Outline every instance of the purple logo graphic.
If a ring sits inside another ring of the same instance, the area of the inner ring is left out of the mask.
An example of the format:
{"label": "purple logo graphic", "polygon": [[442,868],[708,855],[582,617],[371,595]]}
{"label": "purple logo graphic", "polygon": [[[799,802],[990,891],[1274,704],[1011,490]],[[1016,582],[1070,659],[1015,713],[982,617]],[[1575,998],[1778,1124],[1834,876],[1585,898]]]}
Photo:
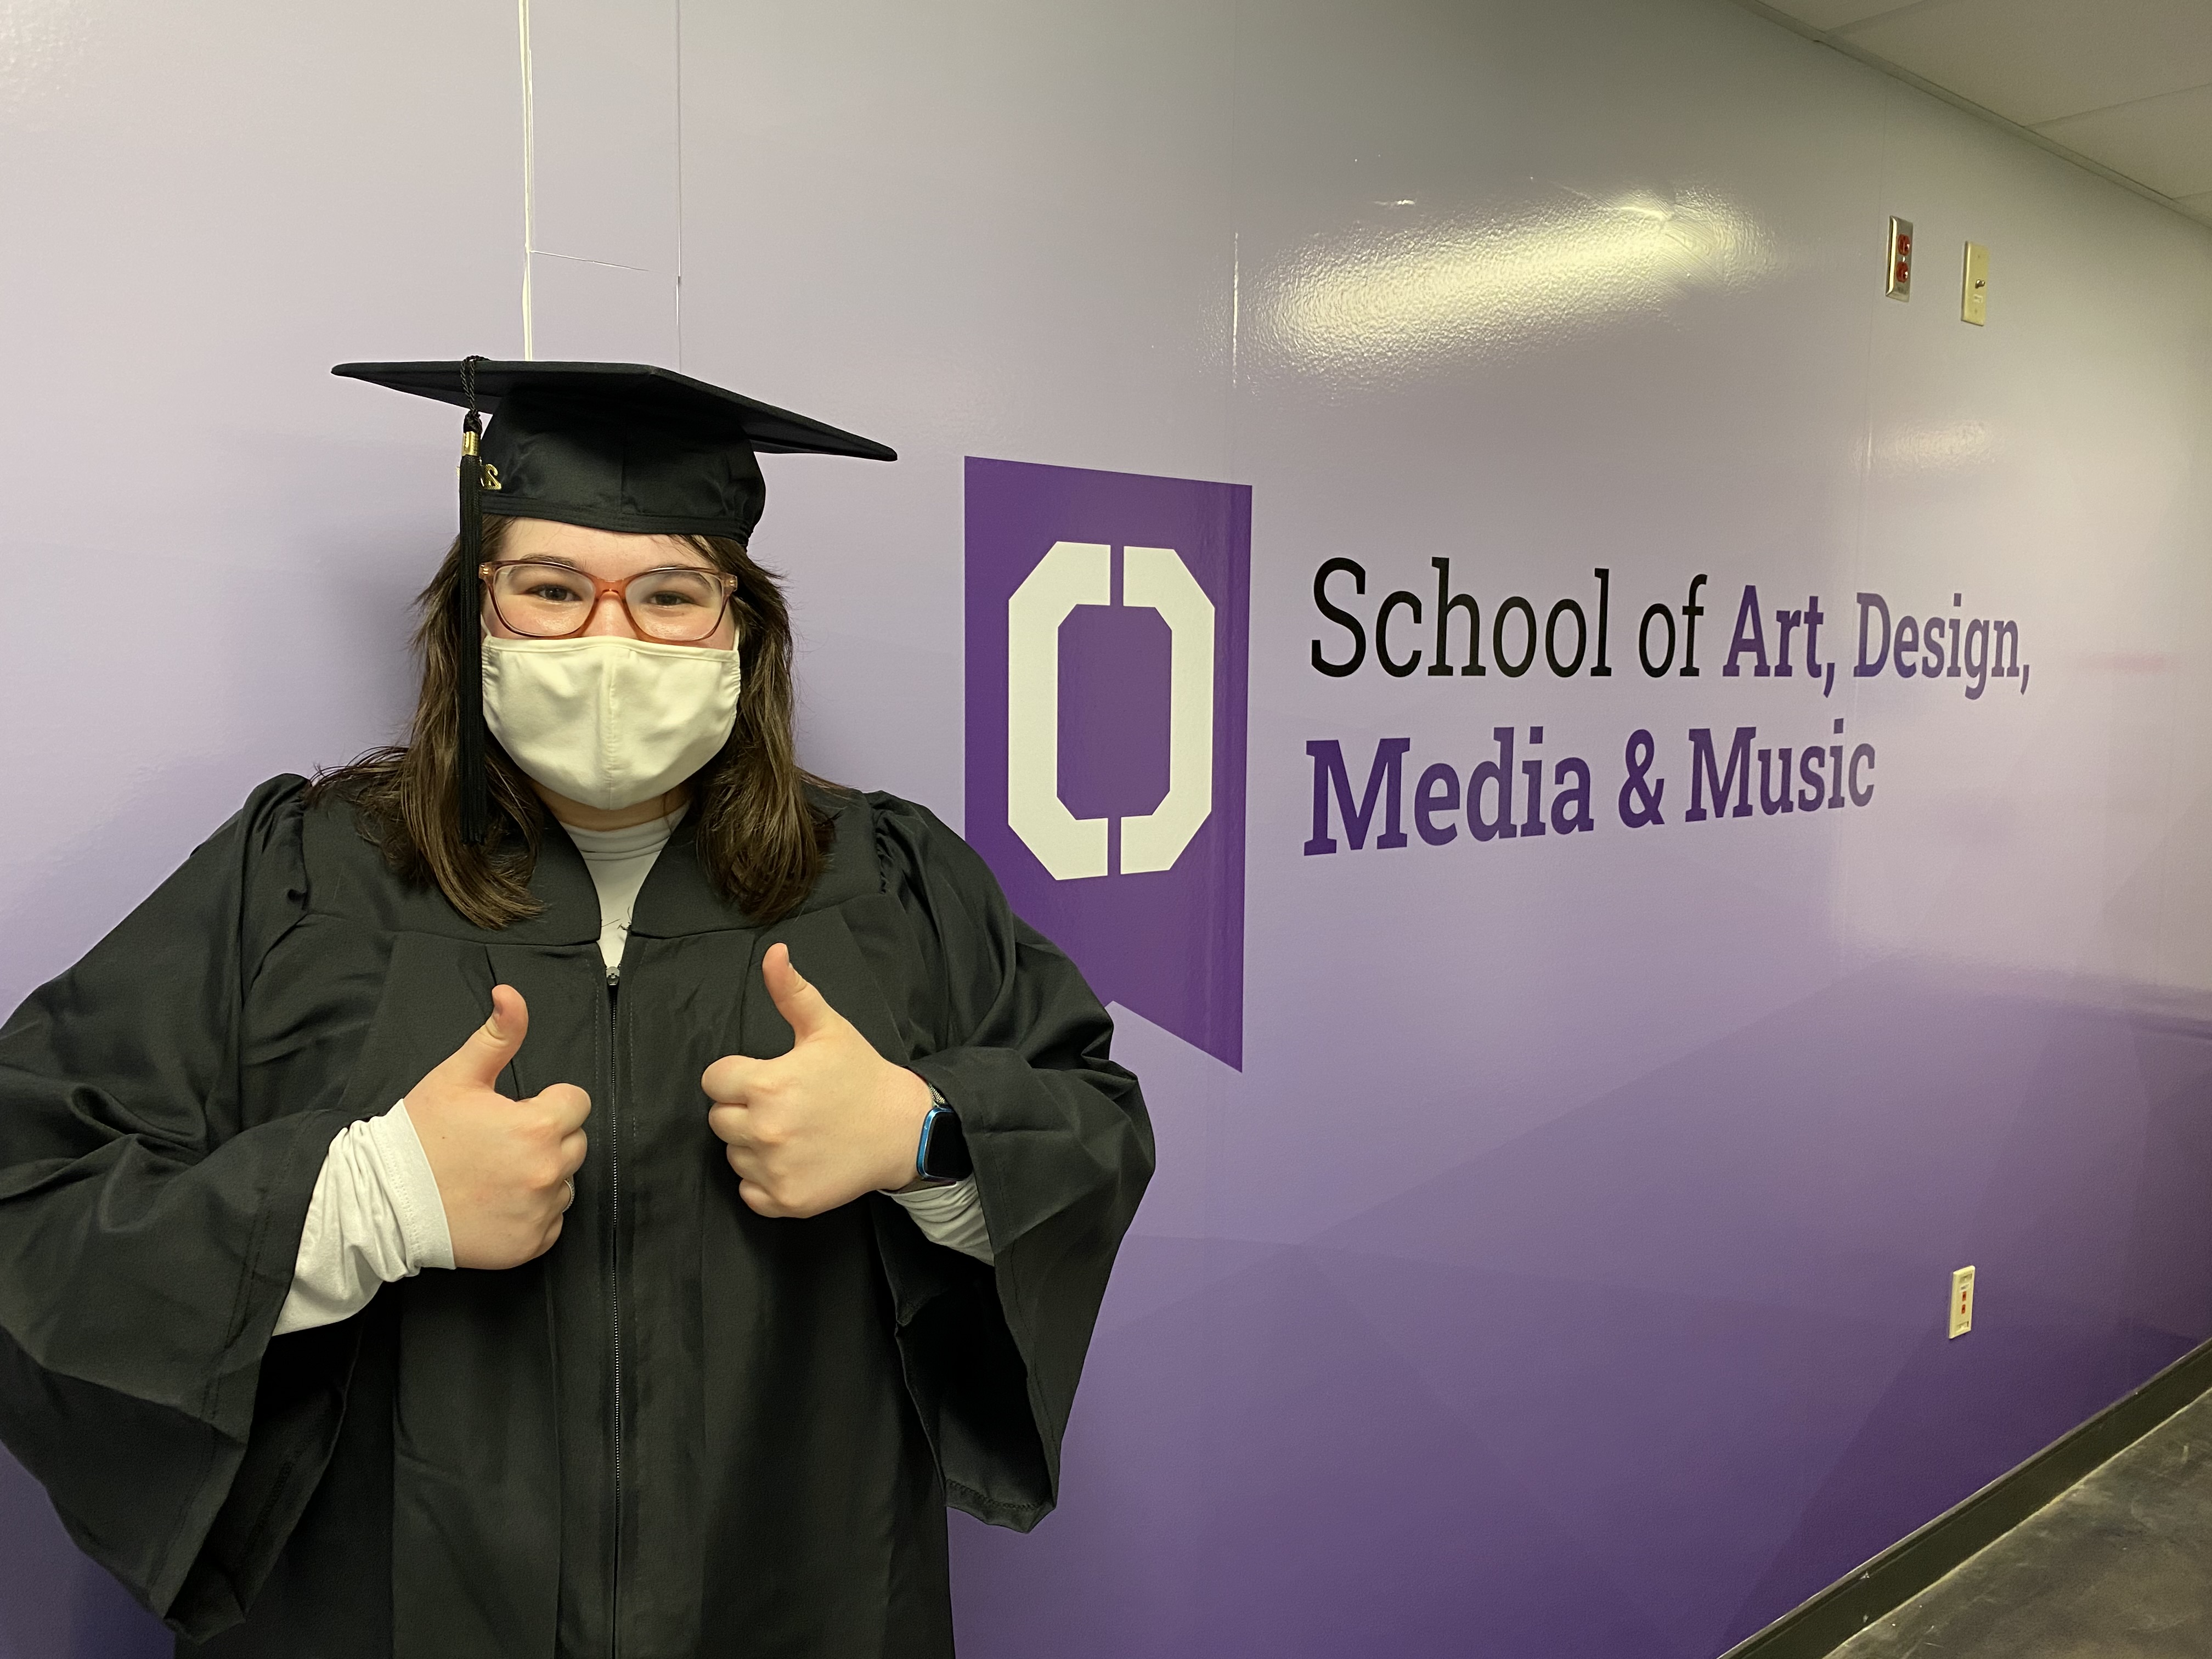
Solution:
{"label": "purple logo graphic", "polygon": [[1247,632],[1251,490],[1244,486],[969,458],[966,465],[966,836],[999,876],[1015,909],[1070,953],[1103,1000],[1120,1003],[1233,1066],[1241,1066]]}

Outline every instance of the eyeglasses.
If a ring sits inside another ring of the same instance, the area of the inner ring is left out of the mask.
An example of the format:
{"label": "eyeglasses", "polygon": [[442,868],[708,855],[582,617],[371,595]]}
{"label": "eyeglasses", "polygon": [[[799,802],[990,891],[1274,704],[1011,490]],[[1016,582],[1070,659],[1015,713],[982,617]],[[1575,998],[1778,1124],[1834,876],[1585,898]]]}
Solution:
{"label": "eyeglasses", "polygon": [[723,572],[685,565],[651,569],[619,582],[605,582],[568,565],[538,560],[487,562],[478,568],[499,620],[513,633],[528,638],[556,639],[579,635],[587,627],[602,597],[618,597],[640,637],[665,643],[692,643],[708,638],[716,631],[739,584],[737,578]]}

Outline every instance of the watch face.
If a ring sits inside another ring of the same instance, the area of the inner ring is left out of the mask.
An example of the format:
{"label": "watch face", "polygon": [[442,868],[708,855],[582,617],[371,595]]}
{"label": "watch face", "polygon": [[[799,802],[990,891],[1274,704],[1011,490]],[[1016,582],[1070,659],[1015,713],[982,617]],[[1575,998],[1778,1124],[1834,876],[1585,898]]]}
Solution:
{"label": "watch face", "polygon": [[958,1117],[948,1108],[940,1105],[933,1109],[926,1119],[922,1152],[919,1163],[923,1179],[944,1183],[959,1181],[972,1173],[972,1164]]}

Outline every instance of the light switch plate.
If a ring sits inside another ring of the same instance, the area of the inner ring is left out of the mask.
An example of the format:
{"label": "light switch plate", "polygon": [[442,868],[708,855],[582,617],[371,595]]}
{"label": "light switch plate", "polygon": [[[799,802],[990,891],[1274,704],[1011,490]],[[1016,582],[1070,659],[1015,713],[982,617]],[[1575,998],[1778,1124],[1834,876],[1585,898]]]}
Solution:
{"label": "light switch plate", "polygon": [[1886,292],[1888,297],[1902,301],[1909,301],[1911,287],[1913,227],[1910,221],[1893,216],[1889,222],[1887,272]]}
{"label": "light switch plate", "polygon": [[1948,1337],[1954,1339],[1969,1332],[1972,1328],[1973,1297],[1976,1273],[1975,1267],[1969,1266],[1955,1270],[1953,1275],[1948,1322]]}
{"label": "light switch plate", "polygon": [[1965,246],[1962,285],[1962,319],[1970,324],[1984,326],[1986,321],[1986,304],[1988,284],[1989,251],[1985,246],[1969,241]]}

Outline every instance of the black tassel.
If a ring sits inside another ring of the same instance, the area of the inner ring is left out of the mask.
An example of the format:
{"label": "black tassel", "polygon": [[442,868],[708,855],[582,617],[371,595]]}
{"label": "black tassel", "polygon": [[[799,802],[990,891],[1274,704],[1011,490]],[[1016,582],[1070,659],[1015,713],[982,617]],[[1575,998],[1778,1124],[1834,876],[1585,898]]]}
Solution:
{"label": "black tassel", "polygon": [[482,847],[489,835],[489,808],[485,754],[486,728],[483,708],[481,598],[482,522],[479,497],[483,480],[479,451],[482,426],[474,399],[474,356],[465,360],[464,375],[469,399],[459,468],[460,560],[451,598],[457,681],[459,800],[461,838],[465,846]]}

